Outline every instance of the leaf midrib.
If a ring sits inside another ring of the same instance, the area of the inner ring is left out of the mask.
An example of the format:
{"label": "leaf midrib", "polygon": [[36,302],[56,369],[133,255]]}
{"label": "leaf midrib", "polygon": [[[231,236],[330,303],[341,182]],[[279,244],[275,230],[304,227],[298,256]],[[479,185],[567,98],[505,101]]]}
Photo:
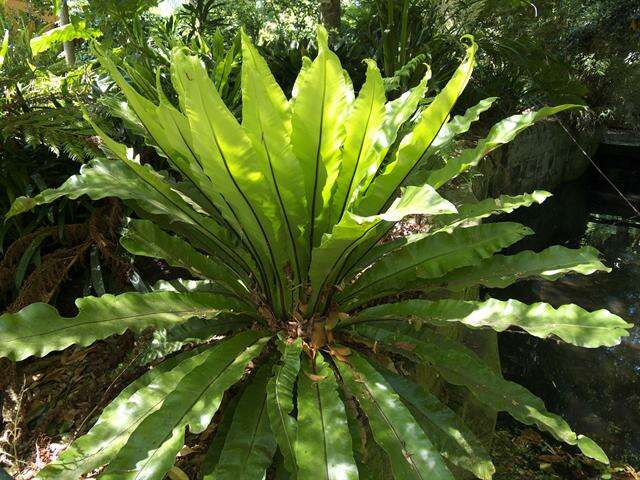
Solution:
{"label": "leaf midrib", "polygon": [[310,211],[311,215],[310,221],[309,244],[309,252],[313,251],[315,231],[315,217],[316,201],[318,185],[318,170],[320,162],[320,156],[322,144],[323,141],[325,108],[327,82],[326,59],[323,58],[324,62],[323,64],[322,91],[320,106],[321,104],[321,111],[319,127],[318,141],[316,149],[315,160],[314,180],[312,192],[311,207]]}
{"label": "leaf midrib", "polygon": [[[261,131],[260,140],[264,147],[267,158],[269,169],[278,201],[285,221],[289,238],[292,246],[295,265],[296,265],[296,273],[299,279],[301,275],[300,268],[300,263],[298,251],[289,216],[285,207],[281,192],[276,177],[270,152],[264,137],[264,132],[263,119],[261,113],[261,109],[257,107],[257,114],[261,127]],[[250,50],[251,55],[254,65],[258,65],[252,48]],[[254,95],[258,95],[254,87]]]}

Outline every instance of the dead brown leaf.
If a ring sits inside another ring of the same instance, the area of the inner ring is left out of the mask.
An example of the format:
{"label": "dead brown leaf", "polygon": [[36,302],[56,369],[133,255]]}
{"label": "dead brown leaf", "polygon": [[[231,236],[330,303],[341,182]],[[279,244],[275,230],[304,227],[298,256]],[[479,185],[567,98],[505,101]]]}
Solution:
{"label": "dead brown leaf", "polygon": [[313,382],[317,382],[322,381],[326,379],[326,376],[314,374],[309,373],[305,372],[306,376],[312,380]]}
{"label": "dead brown leaf", "polygon": [[415,346],[417,345],[406,342],[398,342],[394,343],[395,348],[396,347],[406,351],[412,351],[417,347]]}

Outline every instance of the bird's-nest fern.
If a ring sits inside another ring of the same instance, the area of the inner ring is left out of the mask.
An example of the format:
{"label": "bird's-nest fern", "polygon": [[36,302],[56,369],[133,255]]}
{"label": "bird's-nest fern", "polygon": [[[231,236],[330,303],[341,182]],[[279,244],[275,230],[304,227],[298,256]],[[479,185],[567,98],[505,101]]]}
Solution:
{"label": "bird's-nest fern", "polygon": [[[178,100],[176,107],[159,91],[157,105],[131,88],[103,50],[96,51],[145,129],[148,140],[175,170],[171,177],[140,162],[133,152],[98,130],[108,157],[95,159],[59,188],[15,201],[9,216],[61,197],[118,197],[134,207],[142,219],[130,219],[121,243],[132,254],[161,258],[200,280],[160,284],[154,292],[88,297],[77,301],[79,312],[75,318],[61,318],[53,307],[39,303],[0,317],[0,354],[15,360],[96,341],[129,330],[177,327],[198,321],[199,338],[224,337],[167,359],[128,386],[103,412],[95,425],[38,474],[41,479],[73,479],[102,466],[101,479],[162,479],[184,445],[186,429],[196,435],[208,428],[229,388],[240,381],[243,386],[218,427],[202,473],[205,479],[263,478],[273,462],[289,479],[355,479],[372,465],[362,458],[361,441],[376,443],[396,479],[451,479],[453,469],[462,468],[485,480],[495,472],[489,455],[476,435],[435,394],[394,370],[394,361],[431,365],[448,383],[464,387],[481,403],[545,431],[604,463],[608,457],[591,439],[577,434],[527,389],[506,380],[465,345],[440,335],[438,327],[455,323],[477,329],[519,328],[537,337],[554,337],[585,348],[616,345],[631,325],[607,311],[588,312],[576,306],[527,305],[514,301],[462,301],[458,292],[477,285],[502,287],[526,277],[555,278],[567,272],[590,273],[606,269],[594,249],[554,247],[538,253],[498,254],[532,231],[514,222],[478,224],[479,219],[544,201],[544,191],[456,206],[441,196],[443,185],[537,121],[572,107],[565,105],[516,115],[496,124],[476,146],[453,155],[450,145],[494,100],[489,98],[456,117],[449,113],[471,77],[477,45],[468,38],[466,56],[451,79],[423,110],[415,112],[427,89],[428,78],[398,99],[387,103],[383,80],[374,62],[368,61],[366,81],[357,95],[320,28],[317,58],[305,61],[289,100],[248,38],[242,37],[242,123],[226,108],[201,61],[183,48],[173,51],[171,75]],[[428,217],[430,230],[384,242],[391,227],[410,214]],[[363,427],[372,433],[354,440]]]}

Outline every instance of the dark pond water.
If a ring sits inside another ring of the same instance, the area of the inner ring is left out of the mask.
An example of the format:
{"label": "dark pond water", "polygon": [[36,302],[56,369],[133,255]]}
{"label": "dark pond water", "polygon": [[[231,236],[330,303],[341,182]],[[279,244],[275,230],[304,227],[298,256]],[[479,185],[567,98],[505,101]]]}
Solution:
{"label": "dark pond water", "polygon": [[[529,249],[537,251],[556,243],[571,247],[590,245],[600,250],[607,265],[614,269],[611,273],[597,273],[590,276],[569,275],[555,282],[537,281],[522,282],[506,290],[487,292],[497,298],[513,297],[526,302],[544,301],[556,306],[566,303],[574,303],[590,310],[605,308],[637,325],[621,345],[613,348],[583,349],[551,341],[538,340],[523,334],[511,333],[501,335],[500,348],[505,376],[522,384],[544,399],[549,409],[564,416],[577,431],[590,436],[600,443],[612,458],[640,467],[640,218],[635,218],[632,210],[617,200],[610,190],[593,171],[578,181],[564,186],[545,204],[518,215],[516,219],[532,227],[538,234],[514,247],[518,250]],[[640,189],[640,182],[629,182],[630,172],[622,179],[614,172],[609,172],[615,182],[625,186],[626,193],[633,197],[640,192],[633,192],[634,188]],[[640,170],[640,159],[635,168]]]}

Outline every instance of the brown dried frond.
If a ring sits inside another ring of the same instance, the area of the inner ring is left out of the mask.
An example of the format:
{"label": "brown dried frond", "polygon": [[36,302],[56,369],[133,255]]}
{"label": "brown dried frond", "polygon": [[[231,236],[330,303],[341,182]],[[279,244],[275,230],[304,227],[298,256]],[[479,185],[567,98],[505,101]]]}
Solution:
{"label": "brown dried frond", "polygon": [[71,269],[85,258],[87,252],[91,245],[90,240],[71,248],[61,248],[43,257],[42,262],[27,278],[23,284],[17,297],[7,310],[10,312],[15,312],[34,302],[44,302],[48,303],[55,294],[62,283],[66,280]]}
{"label": "brown dried frond", "polygon": [[92,241],[96,245],[100,252],[102,259],[109,268],[113,274],[121,283],[125,283],[129,276],[131,267],[130,264],[117,254],[118,246],[118,232],[122,219],[122,211],[120,203],[115,200],[111,199],[107,205],[95,211],[89,220],[89,230]]}
{"label": "brown dried frond", "polygon": [[0,264],[0,296],[4,295],[9,289],[15,274],[18,265],[23,255],[34,239],[41,235],[52,235],[57,231],[57,227],[46,227],[37,230],[20,238],[10,245]]}
{"label": "brown dried frond", "polygon": [[55,227],[44,227],[20,238],[10,246],[0,265],[0,296],[5,295],[13,283],[18,265],[25,252],[36,238],[43,236],[47,237],[43,247],[48,253],[43,255],[41,263],[25,279],[16,297],[7,310],[14,312],[34,302],[50,302],[73,268],[86,262],[89,251],[93,245],[99,250],[102,260],[120,283],[125,283],[130,271],[130,264],[118,254],[118,232],[122,216],[122,210],[117,200],[107,200],[105,204],[98,207],[85,223],[65,225],[62,229]]}
{"label": "brown dried frond", "polygon": [[23,255],[35,239],[42,236],[47,237],[52,247],[59,245],[64,247],[77,245],[86,241],[89,231],[88,225],[85,222],[80,224],[71,224],[65,225],[62,229],[62,237],[60,237],[61,230],[58,226],[44,227],[40,228],[31,233],[24,236],[15,241],[8,249],[4,257],[0,263],[0,296],[5,295],[8,291],[13,282],[17,268]]}

